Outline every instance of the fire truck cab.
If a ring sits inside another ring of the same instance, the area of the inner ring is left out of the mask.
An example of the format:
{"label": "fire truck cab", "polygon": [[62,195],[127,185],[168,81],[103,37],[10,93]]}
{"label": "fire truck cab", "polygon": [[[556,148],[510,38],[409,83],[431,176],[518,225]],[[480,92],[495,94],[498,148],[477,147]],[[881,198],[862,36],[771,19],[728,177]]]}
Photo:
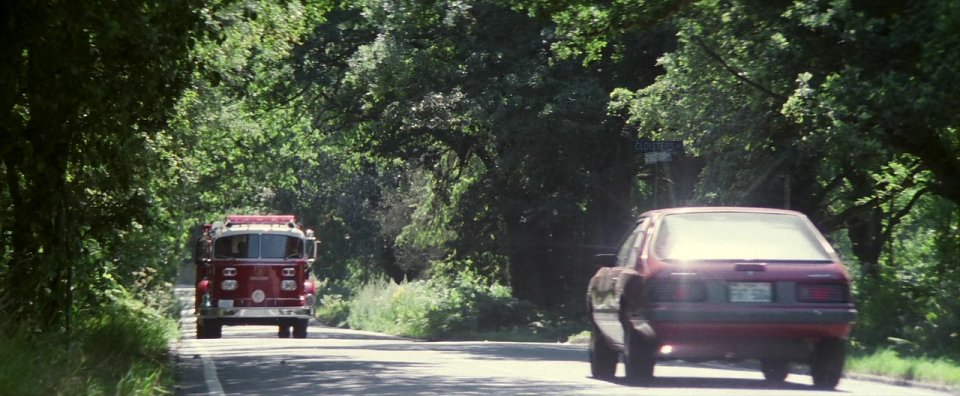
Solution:
{"label": "fire truck cab", "polygon": [[298,226],[293,215],[230,215],[225,221],[204,225],[202,234],[195,244],[196,284],[195,308],[197,323],[197,338],[220,338],[224,325],[277,325],[279,337],[284,338],[295,338],[306,338],[309,320],[314,316],[315,284],[310,277],[310,268],[316,257],[318,244],[312,230],[305,230]]}

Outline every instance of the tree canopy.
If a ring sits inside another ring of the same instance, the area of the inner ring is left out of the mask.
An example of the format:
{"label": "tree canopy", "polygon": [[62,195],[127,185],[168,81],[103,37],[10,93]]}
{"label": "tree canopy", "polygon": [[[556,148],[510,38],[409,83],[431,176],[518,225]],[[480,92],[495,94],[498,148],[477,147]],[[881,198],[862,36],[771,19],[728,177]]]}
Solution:
{"label": "tree canopy", "polygon": [[[71,313],[94,309],[114,289],[128,288],[147,273],[174,274],[195,226],[233,212],[294,213],[324,241],[316,273],[336,287],[351,288],[378,277],[405,278],[455,277],[464,271],[510,286],[515,296],[552,309],[580,313],[594,254],[612,248],[642,210],[679,205],[744,205],[793,208],[809,215],[833,240],[854,272],[866,322],[879,329],[862,338],[878,345],[889,335],[909,336],[926,345],[956,346],[960,246],[960,123],[958,119],[960,6],[953,1],[691,1],[407,0],[165,1],[71,3],[52,1],[3,5],[2,128],[0,151],[0,311],[44,330],[68,327]],[[638,141],[680,140],[686,149],[667,164],[647,165]],[[894,307],[896,315],[881,315],[882,308]]]}

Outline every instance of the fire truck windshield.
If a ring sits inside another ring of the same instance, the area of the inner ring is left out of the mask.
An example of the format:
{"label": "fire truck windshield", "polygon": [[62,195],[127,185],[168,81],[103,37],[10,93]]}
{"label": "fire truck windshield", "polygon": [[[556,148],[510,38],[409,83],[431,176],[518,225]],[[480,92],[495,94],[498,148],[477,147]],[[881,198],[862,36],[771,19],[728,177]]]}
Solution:
{"label": "fire truck windshield", "polygon": [[228,258],[251,259],[262,258],[267,259],[300,258],[303,254],[303,243],[301,239],[293,236],[274,234],[252,234],[238,234],[217,238],[214,244],[214,254],[216,258]]}
{"label": "fire truck windshield", "polygon": [[261,258],[298,258],[302,256],[302,242],[300,238],[292,237],[284,235],[268,234],[261,235]]}

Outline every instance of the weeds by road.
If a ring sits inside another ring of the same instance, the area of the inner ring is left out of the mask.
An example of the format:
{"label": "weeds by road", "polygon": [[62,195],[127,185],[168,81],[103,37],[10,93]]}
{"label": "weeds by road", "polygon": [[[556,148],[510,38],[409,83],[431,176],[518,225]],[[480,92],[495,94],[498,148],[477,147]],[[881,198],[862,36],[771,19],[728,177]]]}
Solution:
{"label": "weeds by road", "polygon": [[38,333],[23,329],[5,329],[6,335],[0,338],[0,387],[3,394],[18,395],[144,395],[165,394],[173,385],[172,371],[167,368],[168,341],[177,334],[175,321],[159,312],[129,299],[106,307],[97,316],[82,319],[70,333]]}
{"label": "weeds by road", "polygon": [[956,389],[960,389],[960,364],[943,358],[934,359],[919,357],[911,357],[901,356],[896,352],[890,349],[881,349],[872,353],[866,354],[854,354],[847,359],[847,372],[867,374],[902,380],[913,381]]}

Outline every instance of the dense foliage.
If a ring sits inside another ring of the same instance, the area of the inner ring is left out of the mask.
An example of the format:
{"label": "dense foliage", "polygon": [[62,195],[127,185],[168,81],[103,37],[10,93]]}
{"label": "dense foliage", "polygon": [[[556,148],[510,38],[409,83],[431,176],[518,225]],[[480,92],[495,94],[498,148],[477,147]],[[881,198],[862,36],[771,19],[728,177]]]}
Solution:
{"label": "dense foliage", "polygon": [[[837,244],[857,278],[856,293],[863,312],[856,341],[865,347],[892,346],[904,352],[954,355],[960,350],[960,178],[960,57],[960,6],[954,1],[735,1],[361,0],[66,2],[5,3],[0,84],[0,313],[21,326],[2,326],[2,332],[57,333],[111,305],[110,295],[163,288],[188,250],[187,239],[197,224],[238,212],[294,213],[322,239],[323,251],[314,271],[327,281],[333,318],[346,321],[365,285],[390,277],[395,288],[422,288],[426,312],[401,313],[428,322],[446,311],[481,306],[468,299],[449,306],[457,277],[471,276],[469,284],[505,301],[521,300],[569,314],[581,313],[586,282],[593,271],[591,256],[614,245],[639,212],[656,207],[706,204],[787,207],[806,212]],[[682,141],[686,150],[668,163],[647,166],[636,144],[641,139]],[[438,326],[471,328],[475,313],[464,313]]]}

